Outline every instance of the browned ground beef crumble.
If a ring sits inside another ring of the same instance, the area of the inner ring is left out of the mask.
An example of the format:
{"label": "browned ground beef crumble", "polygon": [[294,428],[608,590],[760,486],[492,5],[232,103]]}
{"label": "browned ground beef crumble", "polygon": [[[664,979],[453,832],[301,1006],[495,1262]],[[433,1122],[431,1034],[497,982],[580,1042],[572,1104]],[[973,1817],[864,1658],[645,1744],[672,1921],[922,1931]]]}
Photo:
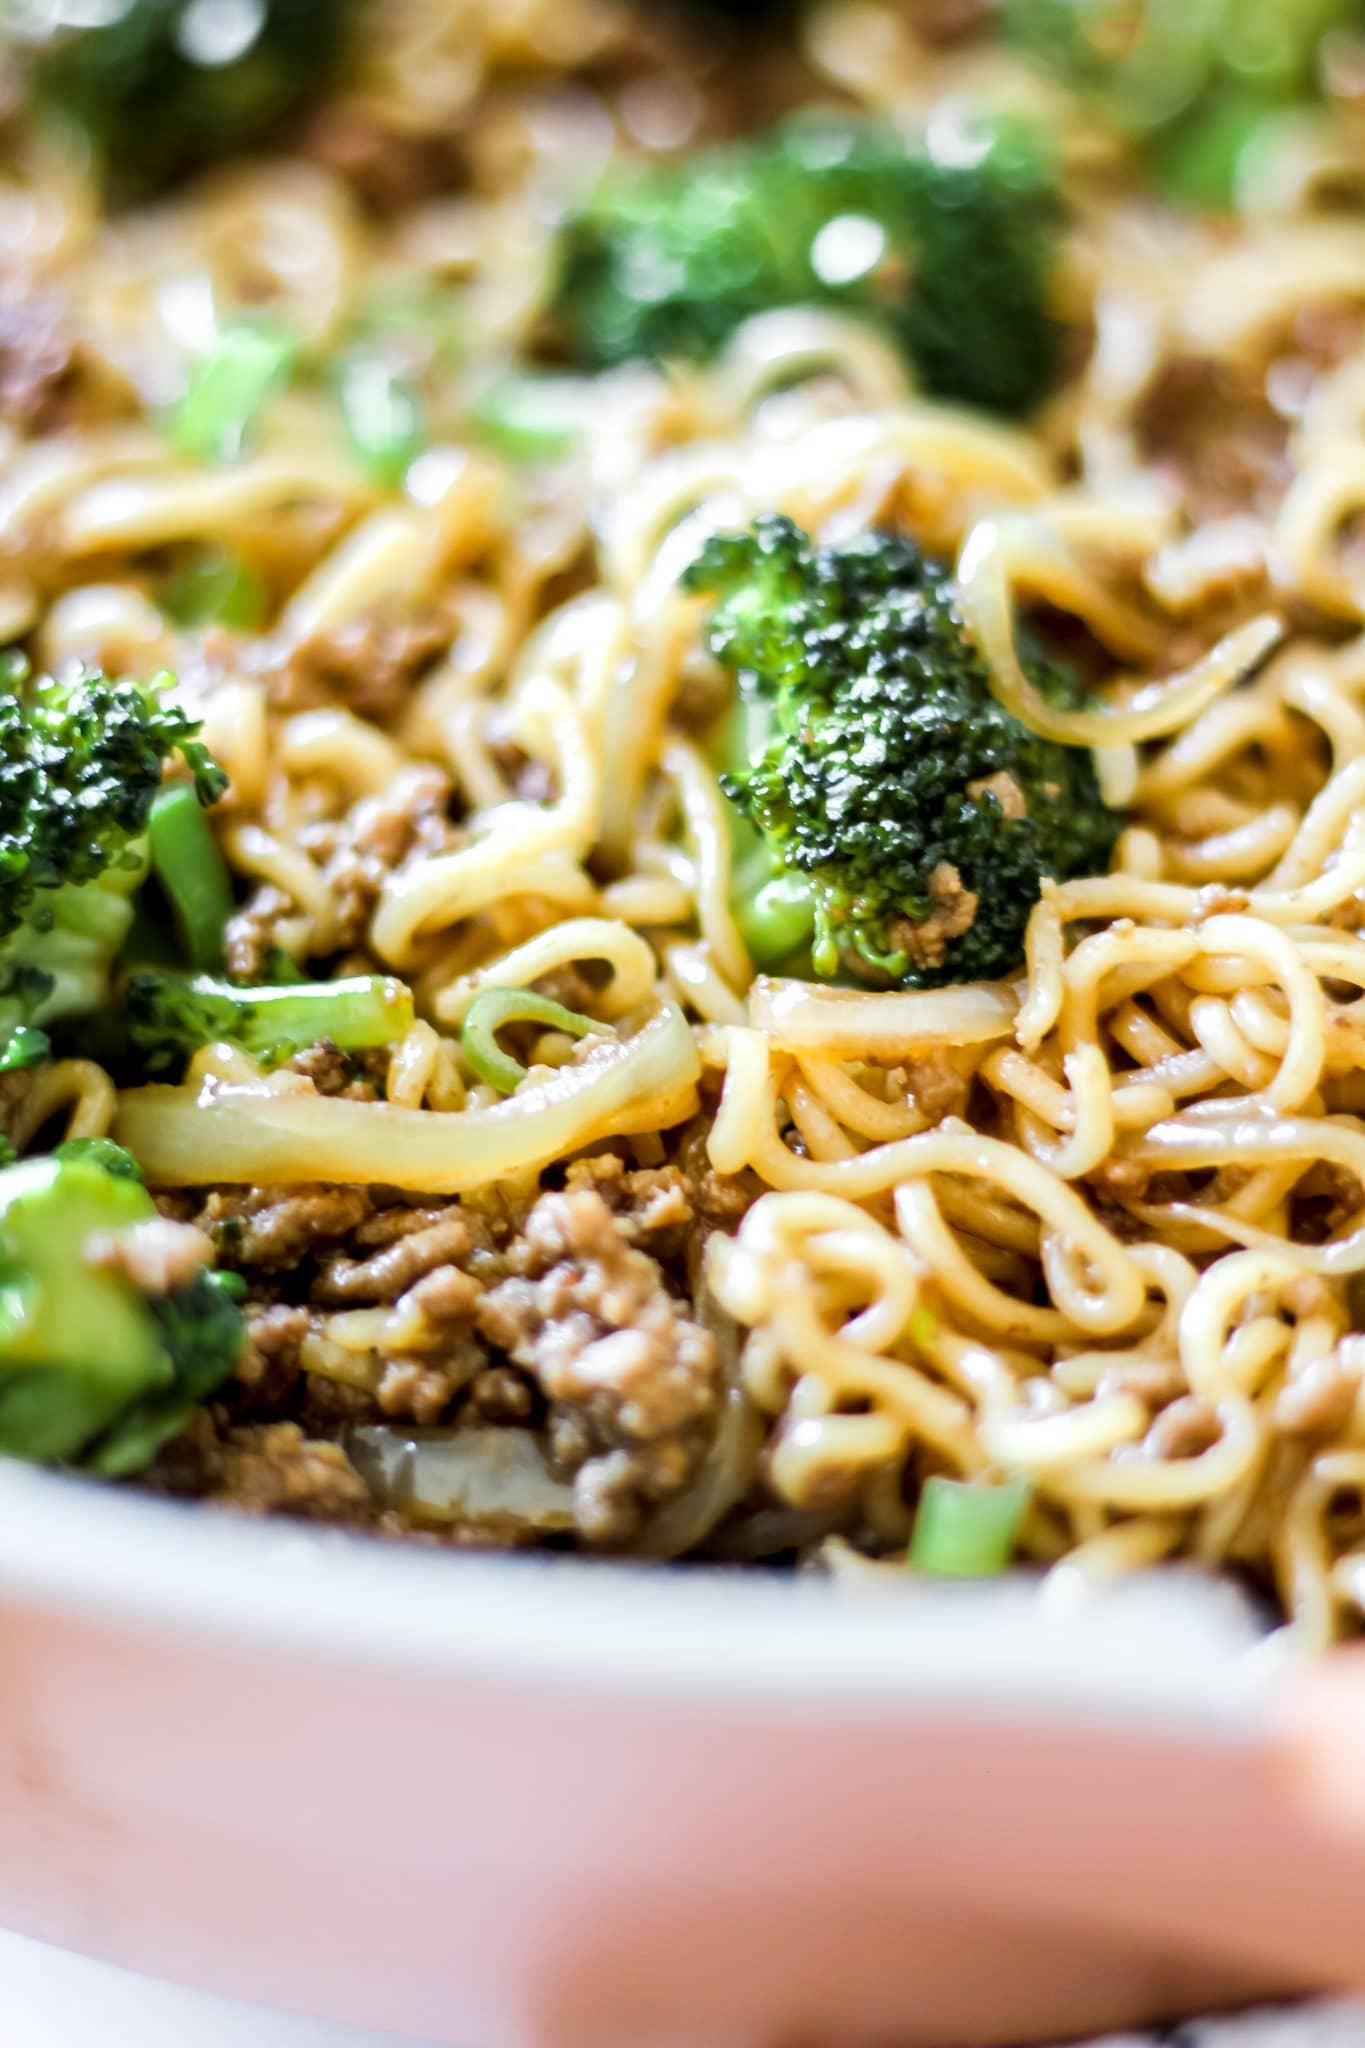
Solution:
{"label": "browned ground beef crumble", "polygon": [[[406,768],[382,794],[363,798],[340,819],[318,819],[298,830],[298,843],[321,866],[333,906],[332,939],[334,951],[343,952],[361,945],[386,878],[411,855],[444,853],[459,842],[457,828],[449,821],[453,786],[441,770],[426,764]],[[267,967],[282,924],[296,911],[286,893],[269,883],[260,885],[226,925],[224,949],[232,978],[247,983],[268,978]]]}
{"label": "browned ground beef crumble", "polygon": [[29,435],[54,430],[60,425],[76,371],[77,349],[63,304],[55,292],[7,272],[0,272],[0,420]]}
{"label": "browned ground beef crumble", "polygon": [[[693,1479],[714,1428],[721,1388],[716,1339],[694,1318],[687,1296],[689,1269],[708,1230],[735,1221],[750,1196],[741,1184],[668,1166],[638,1167],[614,1151],[573,1161],[562,1182],[523,1204],[420,1200],[380,1188],[321,1186],[205,1190],[161,1196],[162,1212],[205,1233],[219,1263],[247,1279],[248,1347],[234,1381],[160,1456],[148,1477],[155,1488],[265,1513],[288,1513],[390,1531],[406,1524],[375,1501],[345,1447],[348,1428],[378,1420],[416,1427],[499,1426],[534,1429],[554,1475],[572,1483],[576,1539],[589,1547],[627,1546],[653,1513]],[[329,1320],[339,1311],[392,1308],[394,1341],[364,1358],[361,1385],[315,1369]],[[325,1082],[340,1082],[346,1066],[325,1047],[304,1055]],[[517,1530],[443,1529],[449,1540],[516,1542]]]}

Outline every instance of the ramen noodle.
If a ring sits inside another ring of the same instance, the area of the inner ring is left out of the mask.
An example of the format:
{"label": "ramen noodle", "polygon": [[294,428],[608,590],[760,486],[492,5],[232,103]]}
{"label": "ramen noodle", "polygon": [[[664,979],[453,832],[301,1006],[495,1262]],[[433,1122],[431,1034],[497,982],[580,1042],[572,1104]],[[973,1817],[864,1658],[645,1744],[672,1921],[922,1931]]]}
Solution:
{"label": "ramen noodle", "polygon": [[[352,71],[281,141],[118,204],[76,147],[15,104],[7,117],[0,228],[9,311],[0,322],[0,634],[46,672],[169,673],[229,786],[209,817],[234,882],[227,969],[251,983],[282,955],[313,976],[389,975],[414,997],[398,1042],[351,1057],[317,1044],[272,1063],[227,1040],[202,1046],[181,1076],[137,1074],[80,1036],[0,1083],[13,1148],[109,1133],[136,1157],[165,1217],[199,1227],[246,1283],[244,1360],[144,1474],[157,1489],[455,1541],[903,1570],[927,1481],[947,1478],[1013,1501],[1020,1561],[1083,1582],[1178,1558],[1241,1575],[1317,1643],[1358,1628],[1365,1595],[1365,246],[1365,129],[1348,88],[1266,142],[1231,211],[1166,204],[1099,113],[981,25],[986,10],[835,0],[749,36],[586,0],[405,0],[374,9]],[[1000,703],[1033,730],[1088,750],[1121,827],[1108,872],[1044,881],[1014,967],[994,979],[902,988],[756,971],[733,890],[734,818],[709,737],[733,681],[707,648],[707,602],[679,579],[708,539],[777,513],[829,546],[892,530],[955,564],[958,606]],[[931,396],[886,334],[833,302],[757,309],[704,360],[628,362],[559,381],[564,420],[530,454],[476,424],[510,366],[542,361],[563,199],[619,159],[676,157],[800,107],[862,108],[943,137],[980,100],[1045,120],[1058,143],[1067,216],[1053,290],[1065,368],[1044,400],[1014,419]],[[167,430],[199,363],[242,320],[289,335],[296,363],[227,460]],[[385,478],[349,444],[329,379],[373,330],[398,334],[426,396],[421,438]],[[1079,652],[1095,687],[1066,707],[1039,694],[1020,646],[1025,616]],[[505,1093],[470,1063],[466,1020],[498,990],[524,1075]],[[190,620],[173,589],[206,564],[250,581],[251,615]]]}

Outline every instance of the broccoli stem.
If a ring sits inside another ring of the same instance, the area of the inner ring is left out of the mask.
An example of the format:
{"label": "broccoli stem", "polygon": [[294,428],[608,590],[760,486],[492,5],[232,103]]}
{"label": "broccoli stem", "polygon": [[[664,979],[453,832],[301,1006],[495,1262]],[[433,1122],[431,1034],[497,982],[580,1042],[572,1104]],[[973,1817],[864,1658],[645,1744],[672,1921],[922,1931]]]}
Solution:
{"label": "broccoli stem", "polygon": [[282,1040],[303,1046],[326,1038],[343,1051],[360,1051],[389,1045],[411,1027],[414,1013],[411,992],[393,977],[357,976],[331,982],[231,991],[238,1011],[240,1038],[245,1050],[269,1054]]}
{"label": "broccoli stem", "polygon": [[224,929],[235,905],[228,872],[197,796],[190,786],[182,784],[164,790],[153,802],[149,820],[149,839],[152,868],[168,899],[186,955],[195,968],[211,972],[222,966]]}
{"label": "broccoli stem", "polygon": [[227,1040],[262,1058],[275,1063],[301,1048],[326,1039],[347,1053],[391,1045],[409,1029],[415,1016],[411,993],[400,981],[384,976],[360,976],[325,982],[242,988],[206,975],[188,976],[152,971],[131,974],[125,986],[125,1019],[130,1045],[142,1052],[153,1071],[216,1041]]}
{"label": "broccoli stem", "polygon": [[137,1233],[179,1228],[162,1222],[129,1154],[104,1139],[63,1145],[56,1154],[8,1165],[0,1174],[0,1452],[37,1461],[90,1461],[96,1469],[123,1473],[139,1469],[229,1373],[242,1350],[245,1331],[232,1278],[205,1269],[167,1292],[145,1291],[124,1252]]}

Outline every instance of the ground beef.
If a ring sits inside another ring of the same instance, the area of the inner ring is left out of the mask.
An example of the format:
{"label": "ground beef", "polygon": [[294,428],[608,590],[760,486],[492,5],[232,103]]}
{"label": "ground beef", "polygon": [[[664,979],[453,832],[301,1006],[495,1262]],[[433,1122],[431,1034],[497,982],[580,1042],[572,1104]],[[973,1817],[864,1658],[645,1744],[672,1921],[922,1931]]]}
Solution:
{"label": "ground beef", "polygon": [[936,968],[942,965],[950,943],[970,930],[975,920],[979,899],[978,895],[965,887],[958,869],[951,863],[941,860],[927,878],[932,907],[921,920],[897,919],[890,926],[889,935],[893,948],[902,949],[919,966]]}
{"label": "ground beef", "polygon": [[25,1106],[38,1070],[34,1068],[20,1068],[0,1074],[0,1135],[9,1143],[13,1143],[15,1135],[23,1120]]}
{"label": "ground beef", "polygon": [[415,854],[432,855],[449,850],[456,840],[450,817],[452,788],[448,778],[434,766],[422,765],[405,770],[382,794],[363,799],[342,820],[305,827],[298,837],[305,850],[321,861],[334,906],[334,939],[339,951],[362,945],[373,911],[386,879]]}
{"label": "ground beef", "polygon": [[935,1050],[916,1057],[907,1062],[903,1070],[906,1089],[923,1115],[936,1125],[949,1115],[964,1115],[971,1086],[952,1053]]}
{"label": "ground beef", "polygon": [[1000,771],[988,777],[967,782],[965,794],[975,802],[990,794],[996,799],[1005,818],[1012,822],[1028,817],[1027,802],[1019,785],[1010,774]]}
{"label": "ground beef", "polygon": [[[405,770],[382,794],[362,799],[343,818],[318,820],[299,829],[298,845],[320,864],[335,908],[330,948],[338,954],[361,946],[385,880],[410,856],[448,851],[458,840],[450,815],[453,791],[449,779],[435,766],[419,765]],[[285,893],[269,883],[261,885],[228,922],[224,938],[229,972],[235,980],[251,984],[267,977],[270,952],[278,945],[278,928],[298,913]]]}
{"label": "ground beef", "polygon": [[1189,516],[1196,525],[1252,510],[1273,512],[1289,480],[1288,428],[1267,397],[1263,378],[1248,370],[1201,358],[1177,358],[1164,367],[1143,404],[1139,428],[1147,453],[1179,488]]}
{"label": "ground beef", "polygon": [[586,1188],[597,1193],[610,1211],[624,1240],[663,1256],[682,1252],[687,1231],[697,1214],[697,1188],[678,1166],[630,1169],[617,1153],[603,1153],[572,1162],[567,1172],[566,1187],[571,1193]]}
{"label": "ground beef", "polygon": [[89,1239],[85,1255],[87,1263],[123,1273],[141,1293],[158,1298],[185,1286],[197,1276],[212,1258],[212,1245],[204,1233],[189,1225],[161,1215],[108,1235]]}
{"label": "ground beef", "polygon": [[362,1526],[375,1520],[372,1497],[339,1443],[308,1438],[296,1422],[233,1425],[221,1408],[201,1410],[184,1432],[162,1451],[144,1478],[154,1490],[198,1499],[259,1515],[278,1514]]}
{"label": "ground beef", "polygon": [[61,300],[53,293],[0,272],[0,419],[26,433],[42,433],[60,426],[76,370],[76,348]]}
{"label": "ground beef", "polygon": [[302,151],[348,185],[365,206],[386,217],[416,204],[447,188],[456,172],[449,138],[399,132],[368,107],[340,102],[322,109],[302,138]]}
{"label": "ground beef", "polygon": [[246,1307],[247,1347],[237,1373],[238,1380],[267,1399],[280,1400],[292,1386],[300,1369],[300,1347],[312,1324],[307,1306],[258,1296]]}
{"label": "ground beef", "polygon": [[217,1190],[208,1196],[198,1221],[213,1243],[219,1263],[232,1268],[272,1273],[295,1269],[304,1257],[340,1243],[369,1213],[369,1200],[362,1189],[318,1184],[299,1184],[283,1187]]}
{"label": "ground beef", "polygon": [[651,1509],[685,1485],[702,1451],[718,1398],[716,1345],[667,1290],[658,1264],[629,1243],[600,1192],[581,1186],[540,1196],[507,1258],[508,1277],[479,1302],[477,1328],[495,1347],[531,1373],[548,1401],[550,1450],[559,1467],[575,1476],[576,1520],[586,1541],[617,1546],[629,1541]]}
{"label": "ground beef", "polygon": [[318,1094],[329,1097],[338,1097],[346,1094],[353,1082],[352,1061],[332,1041],[323,1039],[291,1056],[285,1067],[309,1080]]}
{"label": "ground beef", "polygon": [[365,1519],[373,1510],[368,1490],[338,1443],[308,1440],[296,1423],[281,1423],[230,1430],[223,1444],[223,1490],[234,1506],[258,1513],[286,1513],[332,1520]]}
{"label": "ground beef", "polygon": [[[615,1151],[571,1162],[563,1185],[518,1208],[407,1199],[390,1190],[320,1186],[213,1190],[162,1197],[163,1214],[204,1231],[223,1262],[246,1275],[248,1344],[238,1373],[203,1417],[156,1462],[155,1485],[220,1501],[239,1497],[250,1510],[358,1518],[357,1475],[344,1455],[345,1432],[352,1424],[389,1418],[422,1426],[513,1426],[538,1430],[554,1468],[573,1480],[580,1540],[601,1548],[626,1546],[652,1512],[689,1482],[710,1438],[718,1397],[716,1348],[684,1304],[685,1275],[713,1209],[743,1209],[729,1183],[708,1190],[675,1165],[639,1167]],[[350,1354],[340,1371],[332,1317],[387,1309],[370,1349]],[[470,1540],[478,1531],[454,1529],[451,1540]]]}
{"label": "ground beef", "polygon": [[267,671],[266,682],[273,704],[288,711],[338,704],[365,718],[383,723],[404,710],[416,679],[450,643],[451,624],[434,610],[413,617],[375,616],[349,621],[331,630],[313,635]]}
{"label": "ground beef", "polygon": [[[462,1211],[454,1205],[439,1209],[388,1212],[376,1221],[392,1227],[380,1247],[361,1259],[336,1253],[323,1261],[311,1295],[315,1302],[336,1307],[395,1302],[419,1281],[429,1281],[439,1274],[442,1284],[439,1298],[429,1288],[426,1298],[446,1317],[467,1312],[479,1292],[476,1281],[457,1270],[472,1248],[471,1227]],[[362,1244],[374,1242],[372,1225],[367,1239],[364,1226],[357,1236]]]}
{"label": "ground beef", "polygon": [[230,917],[224,930],[224,950],[229,976],[242,985],[253,985],[268,979],[271,953],[279,947],[278,931],[282,922],[297,915],[291,899],[274,884],[263,884],[255,890],[244,906]]}

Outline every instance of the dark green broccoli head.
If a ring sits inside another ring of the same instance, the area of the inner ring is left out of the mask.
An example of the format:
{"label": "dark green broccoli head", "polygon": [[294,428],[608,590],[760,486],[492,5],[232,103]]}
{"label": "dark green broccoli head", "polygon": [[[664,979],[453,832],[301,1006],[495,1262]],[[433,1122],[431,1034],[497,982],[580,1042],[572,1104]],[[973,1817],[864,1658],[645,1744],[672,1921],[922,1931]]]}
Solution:
{"label": "dark green broccoli head", "polygon": [[[1021,963],[1025,926],[1044,879],[1105,870],[1120,822],[1101,802],[1089,752],[1056,744],[1029,731],[993,698],[983,660],[965,634],[948,569],[899,537],[876,533],[839,548],[814,546],[788,519],[769,516],[748,533],[714,538],[686,575],[688,586],[718,599],[708,635],[711,651],[734,675],[752,713],[745,760],[721,779],[727,795],[761,838],[770,873],[781,886],[784,943],[794,940],[792,880],[807,884],[814,969],[921,988],[1009,973]],[[1067,678],[1035,658],[1032,679],[1052,696],[1069,693]],[[750,893],[756,876],[746,869],[741,892]]]}
{"label": "dark green broccoli head", "polygon": [[1060,217],[1053,174],[1038,141],[1014,125],[981,132],[978,146],[946,161],[875,122],[831,117],[801,118],[753,141],[610,176],[566,227],[557,314],[570,355],[581,364],[600,367],[637,357],[703,359],[715,352],[744,319],[775,306],[819,302],[874,321],[900,342],[927,391],[1008,414],[1025,411],[1045,393],[1055,373],[1059,333],[1048,306]]}
{"label": "dark green broccoli head", "polygon": [[179,707],[161,700],[166,677],[145,685],[86,672],[68,680],[29,679],[13,664],[0,697],[0,937],[42,912],[41,892],[90,882],[109,868],[124,865],[130,842],[143,835],[166,760],[177,752],[193,773],[201,803],[215,801],[226,781],[194,736],[199,727]]}
{"label": "dark green broccoli head", "polygon": [[167,758],[177,753],[191,772],[200,803],[212,802],[222,793],[226,780],[194,737],[198,726],[177,706],[162,699],[163,677],[145,685],[84,672],[67,679],[30,679],[25,662],[9,658],[0,675],[0,1066],[26,1063],[46,1050],[39,1026],[54,1018],[92,1013],[106,998],[113,964],[132,921],[134,896],[146,871],[148,820]]}
{"label": "dark green broccoli head", "polygon": [[314,97],[334,71],[357,0],[258,0],[244,7],[233,0],[126,0],[112,8],[93,9],[75,0],[14,0],[12,31],[29,56],[34,96],[39,103],[74,121],[87,133],[112,184],[123,192],[139,192],[262,139],[300,102]]}
{"label": "dark green broccoli head", "polygon": [[101,1141],[100,1145],[61,1147],[57,1154],[12,1164],[0,1172],[0,1452],[39,1461],[79,1461],[110,1473],[137,1470],[232,1370],[246,1338],[236,1279],[203,1268],[181,1285],[153,1293],[137,1277],[136,1232],[164,1227],[129,1155]]}

